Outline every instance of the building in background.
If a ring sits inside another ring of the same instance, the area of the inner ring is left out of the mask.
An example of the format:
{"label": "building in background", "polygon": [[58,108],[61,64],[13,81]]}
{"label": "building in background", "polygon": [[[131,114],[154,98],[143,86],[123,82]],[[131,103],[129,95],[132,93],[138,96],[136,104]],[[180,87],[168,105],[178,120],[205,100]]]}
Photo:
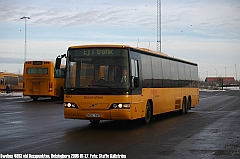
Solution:
{"label": "building in background", "polygon": [[239,86],[239,83],[233,78],[235,77],[206,77],[205,81],[205,85],[207,85],[209,87],[234,87]]}

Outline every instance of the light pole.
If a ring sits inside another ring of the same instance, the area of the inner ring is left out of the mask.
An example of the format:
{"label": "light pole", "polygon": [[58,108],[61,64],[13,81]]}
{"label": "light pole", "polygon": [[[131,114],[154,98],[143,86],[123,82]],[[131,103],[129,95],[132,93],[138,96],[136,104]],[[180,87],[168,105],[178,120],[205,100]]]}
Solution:
{"label": "light pole", "polygon": [[226,66],[225,68],[225,78],[226,76]]}
{"label": "light pole", "polygon": [[24,63],[26,61],[26,57],[27,47],[26,34],[26,25],[27,19],[30,19],[30,17],[27,17],[25,16],[19,19],[24,19],[25,21],[25,46],[24,59]]}
{"label": "light pole", "polygon": [[161,52],[161,0],[157,0],[157,51],[160,52]]}
{"label": "light pole", "polygon": [[216,73],[216,78],[217,76],[217,69],[215,69]]}
{"label": "light pole", "polygon": [[236,77],[236,82],[238,80],[237,77],[237,65],[235,63],[235,67]]}

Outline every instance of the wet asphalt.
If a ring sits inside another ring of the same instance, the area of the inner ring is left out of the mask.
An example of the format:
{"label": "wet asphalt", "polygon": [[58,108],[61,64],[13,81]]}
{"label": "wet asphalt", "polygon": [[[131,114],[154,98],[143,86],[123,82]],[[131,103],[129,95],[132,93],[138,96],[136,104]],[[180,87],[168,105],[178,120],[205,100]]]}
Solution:
{"label": "wet asphalt", "polygon": [[[113,157],[109,155],[124,155],[128,158],[158,158],[162,159],[183,158],[240,158],[240,90],[234,90],[230,91],[224,91],[200,92],[200,101],[196,108],[190,110],[188,114],[182,115],[176,112],[173,112],[155,116],[149,125],[144,125],[141,120],[127,121],[101,121],[100,124],[91,124],[89,121],[81,120],[64,119],[62,101],[53,101],[49,99],[42,99],[38,101],[32,101],[30,98],[19,95],[11,96],[0,95],[0,154],[42,154],[46,155],[57,154],[63,154],[67,155],[78,154],[77,158],[90,157]],[[88,153],[88,157],[83,155]]]}

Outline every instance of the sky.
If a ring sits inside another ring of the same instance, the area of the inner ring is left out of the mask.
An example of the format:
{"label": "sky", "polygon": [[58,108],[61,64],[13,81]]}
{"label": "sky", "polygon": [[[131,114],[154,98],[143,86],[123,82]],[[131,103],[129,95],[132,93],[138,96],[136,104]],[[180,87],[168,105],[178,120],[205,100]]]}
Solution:
{"label": "sky", "polygon": [[[0,71],[5,71],[15,73],[21,72],[22,74],[25,48],[25,21],[19,18],[26,16],[32,18],[27,20],[26,31],[26,60],[54,60],[57,56],[66,52],[69,46],[87,44],[98,44],[102,43],[115,44],[126,44],[135,47],[139,47],[148,48],[152,50],[157,50],[157,0],[55,0],[43,0],[39,1],[19,0],[0,0]],[[207,77],[220,77],[231,76],[240,80],[240,0],[235,0],[161,0],[161,51],[171,56],[193,62],[198,64],[199,77],[203,80]]]}

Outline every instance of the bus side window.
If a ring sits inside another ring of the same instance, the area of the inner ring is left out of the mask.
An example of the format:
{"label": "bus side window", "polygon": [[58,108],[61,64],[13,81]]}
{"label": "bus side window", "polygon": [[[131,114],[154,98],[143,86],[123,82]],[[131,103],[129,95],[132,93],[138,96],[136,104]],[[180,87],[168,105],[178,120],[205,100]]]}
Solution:
{"label": "bus side window", "polygon": [[1,80],[1,85],[4,85],[4,82],[2,81],[4,81],[2,77]]}
{"label": "bus side window", "polygon": [[132,86],[134,87],[138,87],[139,85],[139,79],[138,76],[139,78],[138,73],[138,61],[133,59],[131,59],[131,76]]}

